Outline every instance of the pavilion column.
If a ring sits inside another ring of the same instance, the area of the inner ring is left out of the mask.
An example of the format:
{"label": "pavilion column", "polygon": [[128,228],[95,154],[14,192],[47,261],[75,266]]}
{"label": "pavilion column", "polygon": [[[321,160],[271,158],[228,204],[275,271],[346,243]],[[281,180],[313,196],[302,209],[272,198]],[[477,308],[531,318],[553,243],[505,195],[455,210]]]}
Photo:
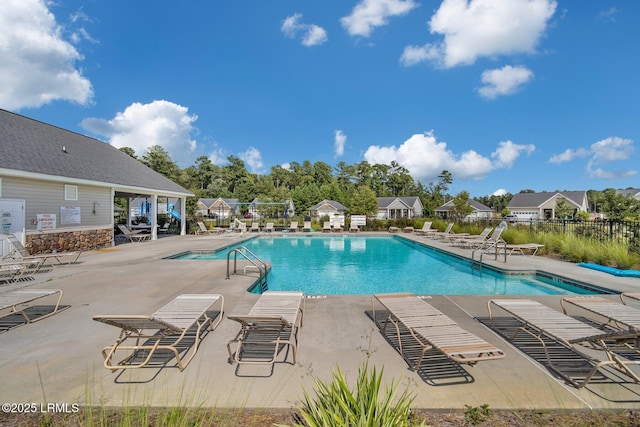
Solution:
{"label": "pavilion column", "polygon": [[186,225],[187,221],[186,216],[186,199],[185,197],[181,197],[180,199],[179,197],[180,203],[180,207],[181,223],[180,221],[181,225],[180,235],[186,235]]}
{"label": "pavilion column", "polygon": [[151,213],[150,211],[151,219],[151,240],[157,240],[157,214],[158,210],[157,206],[158,202],[158,196],[155,194],[151,196]]}

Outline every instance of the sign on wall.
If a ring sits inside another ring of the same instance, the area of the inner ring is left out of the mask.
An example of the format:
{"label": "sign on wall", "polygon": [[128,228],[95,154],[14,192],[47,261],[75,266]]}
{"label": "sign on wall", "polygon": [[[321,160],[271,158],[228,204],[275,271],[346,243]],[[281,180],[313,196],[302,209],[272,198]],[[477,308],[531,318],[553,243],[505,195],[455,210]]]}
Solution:
{"label": "sign on wall", "polygon": [[62,225],[77,225],[81,224],[81,207],[74,207],[60,206],[61,217],[61,221],[60,219]]}
{"label": "sign on wall", "polygon": [[57,221],[56,214],[36,214],[37,222],[36,226],[38,231],[45,230],[55,229],[57,225]]}

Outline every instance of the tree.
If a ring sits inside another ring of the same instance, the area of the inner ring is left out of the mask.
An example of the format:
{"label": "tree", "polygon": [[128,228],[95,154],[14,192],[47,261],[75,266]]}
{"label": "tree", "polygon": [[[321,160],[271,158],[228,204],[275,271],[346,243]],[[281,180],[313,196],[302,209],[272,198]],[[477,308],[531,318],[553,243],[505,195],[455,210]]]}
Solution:
{"label": "tree", "polygon": [[462,191],[454,197],[453,202],[453,207],[450,211],[454,219],[458,220],[462,220],[473,212],[473,208],[469,202],[469,195],[467,191]]}
{"label": "tree", "polygon": [[375,192],[367,186],[358,186],[354,192],[350,207],[350,214],[357,214],[371,216],[376,215],[378,208],[378,204]]}
{"label": "tree", "polygon": [[118,149],[123,152],[133,158],[137,160],[139,160],[138,159],[133,148],[129,147],[122,147]]}
{"label": "tree", "polygon": [[558,219],[568,219],[573,217],[575,210],[564,198],[560,198],[556,201],[555,212],[555,217]]}
{"label": "tree", "polygon": [[162,147],[158,145],[152,145],[142,157],[142,163],[173,181],[175,182],[179,174],[179,168],[171,159],[168,152]]}

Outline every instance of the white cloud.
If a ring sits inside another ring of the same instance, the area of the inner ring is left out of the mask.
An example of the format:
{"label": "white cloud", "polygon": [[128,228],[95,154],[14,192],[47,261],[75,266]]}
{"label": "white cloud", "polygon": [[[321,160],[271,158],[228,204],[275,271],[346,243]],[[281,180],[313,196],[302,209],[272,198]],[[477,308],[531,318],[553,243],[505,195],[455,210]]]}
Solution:
{"label": "white cloud", "polygon": [[372,31],[377,27],[387,25],[389,18],[396,16],[403,16],[419,5],[412,0],[361,0],[354,8],[350,15],[341,18],[341,23],[351,36],[369,37]]}
{"label": "white cloud", "polygon": [[406,67],[409,67],[428,60],[434,60],[438,59],[439,54],[439,50],[430,44],[427,44],[423,46],[406,46],[404,49],[400,59],[401,64]]}
{"label": "white cloud", "polygon": [[481,80],[484,85],[478,91],[483,98],[494,99],[499,96],[504,95],[510,95],[515,93],[525,84],[533,78],[533,72],[527,68],[520,66],[514,67],[507,65],[500,69],[485,70],[482,74]]}
{"label": "white cloud", "polygon": [[465,179],[480,179],[496,168],[511,167],[521,152],[530,153],[535,147],[514,144],[510,141],[500,143],[498,148],[491,156],[497,159],[494,161],[472,150],[457,154],[448,149],[446,142],[438,142],[432,132],[421,134],[415,134],[398,146],[370,146],[363,155],[369,163],[389,164],[394,160],[408,169],[414,178],[422,180],[435,178],[445,169],[451,172],[456,178]]}
{"label": "white cloud", "polygon": [[335,157],[339,157],[343,155],[344,153],[344,148],[346,143],[347,137],[343,132],[342,130],[336,130],[334,133],[334,153]]}
{"label": "white cloud", "polygon": [[61,35],[62,31],[55,18],[43,0],[3,0],[0,9],[0,78],[2,85],[0,92],[0,107],[8,109],[19,109],[29,107],[39,107],[56,100],[65,100],[84,105],[90,103],[93,95],[92,83],[75,67],[75,63],[83,58],[73,45],[63,39]]}
{"label": "white cloud", "polygon": [[502,189],[498,189],[491,194],[494,196],[501,196],[506,194],[509,192],[505,189],[500,188]]}
{"label": "white cloud", "polygon": [[326,31],[320,26],[313,24],[306,24],[301,22],[302,14],[296,13],[295,14],[287,17],[282,23],[281,30],[288,38],[294,38],[300,34],[302,39],[301,43],[305,46],[313,46],[325,43],[328,39]]}
{"label": "white cloud", "polygon": [[110,144],[118,148],[125,147],[133,148],[139,157],[151,146],[156,145],[162,146],[169,154],[172,160],[180,166],[184,167],[192,162],[192,156],[197,144],[191,137],[191,133],[197,131],[193,126],[193,122],[198,119],[196,115],[188,115],[188,108],[163,100],[156,100],[148,104],[134,103],[125,108],[123,112],[118,112],[113,119],[107,120],[95,118],[84,119],[81,124],[83,128],[94,133],[107,137]]}
{"label": "white cloud", "polygon": [[534,53],[537,45],[547,27],[548,22],[556,10],[557,2],[553,0],[444,0],[429,22],[431,34],[438,34],[444,37],[440,42],[430,43],[418,49],[430,53],[423,56],[421,60],[431,60],[438,66],[447,68],[463,65],[473,64],[477,58],[526,53]]}
{"label": "white cloud", "polygon": [[532,144],[526,145],[515,144],[511,141],[501,141],[498,146],[497,150],[492,153],[491,157],[495,159],[493,164],[497,168],[502,168],[511,169],[515,161],[522,153],[529,155],[535,151],[535,145]]}
{"label": "white cloud", "polygon": [[251,172],[256,173],[261,173],[264,166],[261,153],[257,148],[253,147],[249,147],[245,152],[239,154],[239,158],[245,162]]}
{"label": "white cloud", "polygon": [[635,148],[632,140],[615,136],[603,139],[594,143],[588,148],[568,149],[561,153],[553,156],[549,159],[549,162],[559,164],[567,162],[579,157],[590,157],[585,168],[589,176],[594,178],[609,179],[616,179],[634,176],[637,174],[637,170],[627,169],[611,171],[603,169],[600,165],[612,162],[628,160],[634,152]]}
{"label": "white cloud", "polygon": [[549,160],[549,162],[559,164],[567,162],[572,160],[577,157],[584,157],[590,155],[590,150],[582,148],[580,148],[577,150],[568,149],[561,153],[553,156]]}

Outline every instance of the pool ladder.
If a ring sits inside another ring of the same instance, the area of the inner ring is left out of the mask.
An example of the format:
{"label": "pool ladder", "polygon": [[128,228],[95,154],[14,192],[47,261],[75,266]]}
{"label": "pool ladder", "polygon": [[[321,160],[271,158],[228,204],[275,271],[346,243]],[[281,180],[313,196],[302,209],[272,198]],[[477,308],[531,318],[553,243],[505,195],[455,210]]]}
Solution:
{"label": "pool ladder", "polygon": [[[482,267],[482,261],[484,253],[488,253],[487,251],[492,248],[490,246],[489,248],[479,249],[473,249],[471,257],[471,268],[479,271]],[[495,250],[495,260],[497,260],[501,242],[498,242],[492,245]],[[505,242],[502,246],[503,246],[503,250],[504,262],[507,263],[507,246]],[[475,255],[476,251],[479,251],[479,256],[478,260],[475,259]]]}
{"label": "pool ladder", "polygon": [[[242,273],[246,273],[248,269],[254,269],[258,270],[260,276],[259,279],[259,285],[262,292],[266,291],[268,289],[267,282],[267,264],[246,247],[243,246],[238,248],[230,250],[227,255],[227,274],[226,279],[230,279],[230,274],[237,274],[237,256],[239,254],[251,264],[244,267]],[[231,256],[233,254],[233,270],[231,273],[230,266]]]}

